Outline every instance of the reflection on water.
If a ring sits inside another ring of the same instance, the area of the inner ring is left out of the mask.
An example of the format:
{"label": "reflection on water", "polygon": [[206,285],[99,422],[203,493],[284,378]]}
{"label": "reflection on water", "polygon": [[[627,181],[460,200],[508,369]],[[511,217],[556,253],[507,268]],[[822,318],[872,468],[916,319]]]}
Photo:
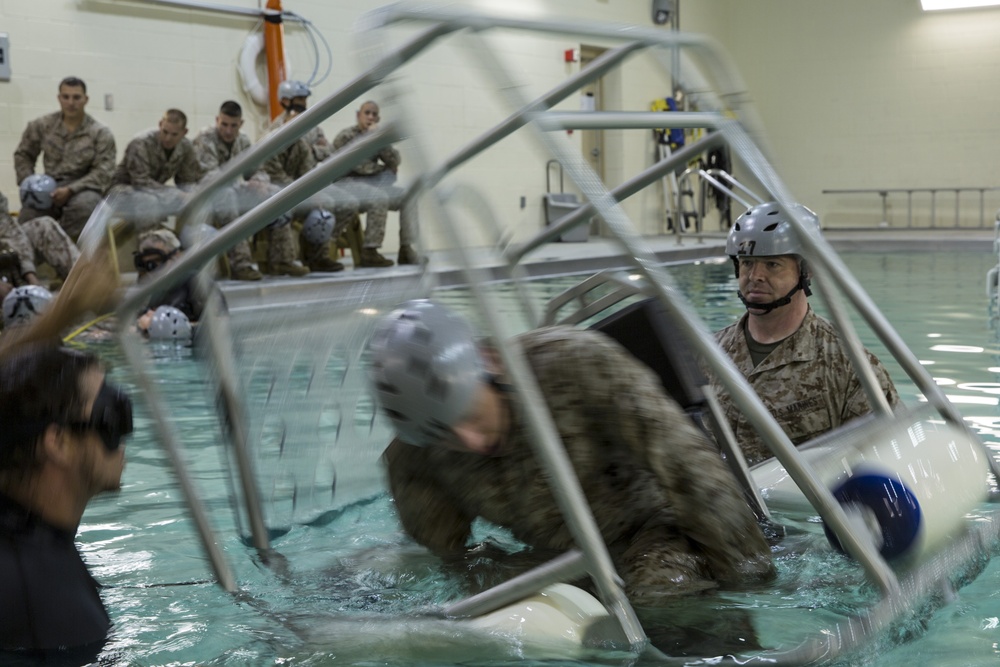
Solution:
{"label": "reflection on water", "polygon": [[[215,586],[175,483],[141,402],[137,402],[136,438],[128,443],[128,465],[121,494],[101,498],[88,511],[78,541],[97,578],[108,587],[103,591],[116,625],[111,652],[121,663],[142,664],[470,664],[529,664],[510,654],[454,651],[435,654],[435,643],[450,640],[438,631],[419,642],[422,626],[414,626],[412,641],[396,640],[375,614],[398,615],[453,600],[465,586],[497,573],[495,564],[479,557],[450,570],[401,534],[392,502],[384,493],[330,511],[309,522],[292,523],[273,543],[287,569],[272,569],[234,533],[229,463],[218,446],[222,435],[202,365],[197,359],[171,359],[157,365],[157,385],[166,395],[205,505],[246,598],[235,600]],[[1000,348],[990,327],[981,282],[996,260],[987,252],[914,255],[845,254],[844,261],[912,351],[991,447],[1000,452]],[[808,633],[868,606],[874,595],[857,568],[828,548],[817,525],[792,526],[776,553],[780,576],[773,588],[729,593],[700,600],[699,610],[710,614],[713,609],[751,613],[764,644],[791,646]],[[901,667],[913,664],[995,664],[1000,632],[996,622],[995,591],[1000,589],[1000,566],[991,562],[985,573],[959,593],[960,600],[939,613],[928,612],[903,624],[875,650],[855,664]],[[727,325],[743,314],[730,262],[670,266],[670,274],[712,331]],[[866,325],[854,317],[862,341],[884,361],[905,403],[916,404],[923,396]],[[536,322],[518,306],[508,287],[490,285],[502,321],[511,332],[528,329]],[[540,305],[579,280],[575,276],[531,283],[530,297]],[[479,305],[468,291],[442,291],[441,299],[475,316]],[[290,499],[284,486],[262,489],[276,515]],[[476,536],[515,549],[512,537],[478,525]],[[383,424],[357,425],[378,448],[388,437]],[[620,664],[620,656],[597,655],[573,665]],[[335,433],[339,423],[323,424],[320,433]],[[119,367],[113,375],[126,382],[127,374]],[[810,300],[822,314],[822,302],[815,296]],[[110,346],[101,352],[120,359]]]}

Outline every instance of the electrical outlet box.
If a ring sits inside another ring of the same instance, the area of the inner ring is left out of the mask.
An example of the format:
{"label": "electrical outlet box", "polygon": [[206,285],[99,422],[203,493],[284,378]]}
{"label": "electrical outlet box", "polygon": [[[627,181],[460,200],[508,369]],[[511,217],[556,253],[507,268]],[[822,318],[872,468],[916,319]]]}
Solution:
{"label": "electrical outlet box", "polygon": [[0,81],[10,81],[11,76],[10,53],[10,42],[8,34],[0,32]]}

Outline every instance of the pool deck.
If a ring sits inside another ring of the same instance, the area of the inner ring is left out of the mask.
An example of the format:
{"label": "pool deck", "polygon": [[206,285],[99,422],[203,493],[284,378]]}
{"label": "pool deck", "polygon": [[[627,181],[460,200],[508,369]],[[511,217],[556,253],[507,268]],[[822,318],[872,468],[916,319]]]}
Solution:
{"label": "pool deck", "polygon": [[[421,273],[416,266],[395,266],[387,268],[353,268],[351,257],[340,258],[347,268],[339,273],[314,273],[301,278],[267,276],[260,282],[219,281],[231,310],[255,309],[278,303],[287,304],[320,298],[335,298],[372,282],[401,281],[410,282]],[[995,233],[990,229],[938,228],[934,229],[824,229],[824,237],[837,251],[900,252],[916,252],[946,248],[960,250],[992,252]],[[590,238],[587,242],[569,243],[554,242],[545,245],[524,258],[520,264],[530,276],[547,276],[598,271],[630,264],[620,245],[612,239]],[[643,237],[646,247],[662,262],[683,262],[719,257],[724,254],[725,236],[721,232],[701,235]],[[464,279],[453,252],[427,252],[430,267],[439,286],[462,284]],[[494,254],[474,249],[471,254],[476,264],[495,270],[500,268]]]}

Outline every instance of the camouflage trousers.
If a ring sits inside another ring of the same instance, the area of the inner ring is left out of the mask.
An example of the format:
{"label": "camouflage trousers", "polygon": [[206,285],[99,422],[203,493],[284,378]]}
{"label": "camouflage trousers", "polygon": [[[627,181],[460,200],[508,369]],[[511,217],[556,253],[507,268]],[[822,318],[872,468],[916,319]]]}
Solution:
{"label": "camouflage trousers", "polygon": [[[255,186],[245,182],[220,191],[213,205],[214,224],[218,228],[222,228],[243,214],[251,210],[281,189],[277,185],[270,184]],[[291,263],[296,260],[297,252],[291,225],[285,224],[266,229],[259,233],[266,234],[268,241],[267,260],[269,265],[273,266],[280,263]],[[235,269],[253,265],[253,257],[249,240],[243,239],[230,249],[227,254],[231,267]]]}
{"label": "camouflage trousers", "polygon": [[21,223],[43,216],[49,216],[55,218],[72,242],[78,240],[79,236],[94,210],[102,200],[101,194],[92,190],[83,190],[72,195],[62,207],[55,207],[48,211],[39,211],[28,206],[22,206],[18,216]]}
{"label": "camouflage trousers", "polygon": [[363,245],[367,248],[380,248],[384,240],[388,210],[400,211],[400,245],[410,245],[416,241],[417,223],[414,206],[404,199],[405,190],[397,186],[385,184],[380,176],[366,177],[351,176],[340,180],[336,184],[358,201],[358,210],[366,214],[365,232]]}
{"label": "camouflage trousers", "polygon": [[[35,263],[43,261],[53,267],[59,277],[65,279],[73,265],[81,257],[77,247],[54,218],[47,216],[40,216],[27,221],[15,223],[19,225],[25,234],[18,239],[16,234],[2,238],[17,254],[21,262],[21,273],[31,273],[36,271]],[[24,242],[26,236],[27,246]]]}

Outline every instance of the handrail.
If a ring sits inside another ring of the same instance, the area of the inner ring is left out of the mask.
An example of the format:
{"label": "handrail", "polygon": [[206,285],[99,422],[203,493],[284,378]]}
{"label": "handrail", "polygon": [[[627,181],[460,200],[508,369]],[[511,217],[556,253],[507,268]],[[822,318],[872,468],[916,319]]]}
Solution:
{"label": "handrail", "polygon": [[907,193],[907,228],[913,228],[913,193],[929,193],[931,197],[931,211],[930,228],[936,228],[936,201],[938,192],[948,192],[955,193],[954,228],[960,227],[960,198],[962,192],[979,192],[979,228],[986,227],[985,198],[985,193],[1000,190],[1000,188],[991,186],[980,187],[970,186],[960,187],[925,187],[903,188],[869,188],[847,189],[822,189],[822,194],[836,195],[841,194],[877,194],[881,197],[882,215],[880,226],[885,227],[891,226],[888,220],[888,196],[892,193]]}

